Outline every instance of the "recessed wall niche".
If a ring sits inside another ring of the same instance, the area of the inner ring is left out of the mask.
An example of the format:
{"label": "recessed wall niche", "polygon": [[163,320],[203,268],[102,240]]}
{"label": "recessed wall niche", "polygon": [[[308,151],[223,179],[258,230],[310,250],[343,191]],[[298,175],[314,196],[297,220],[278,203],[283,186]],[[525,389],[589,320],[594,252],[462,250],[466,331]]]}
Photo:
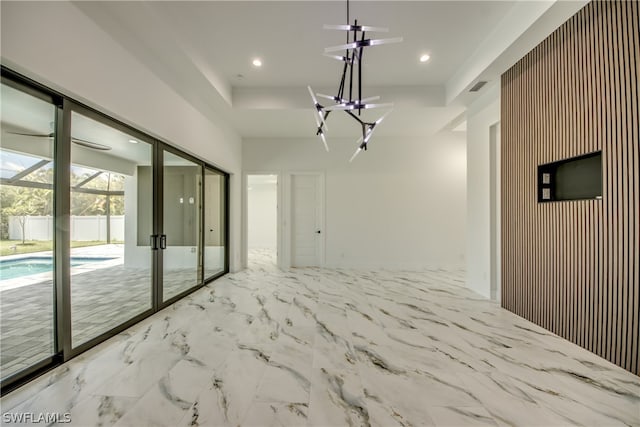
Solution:
{"label": "recessed wall niche", "polygon": [[588,154],[538,166],[538,202],[563,201],[593,199],[598,199],[602,197],[602,152],[598,151]]}

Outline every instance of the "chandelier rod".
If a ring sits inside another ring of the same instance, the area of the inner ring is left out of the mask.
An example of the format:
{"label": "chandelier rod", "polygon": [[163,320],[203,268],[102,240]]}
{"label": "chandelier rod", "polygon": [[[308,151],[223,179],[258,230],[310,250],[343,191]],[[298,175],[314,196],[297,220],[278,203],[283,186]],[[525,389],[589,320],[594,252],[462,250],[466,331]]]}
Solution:
{"label": "chandelier rod", "polygon": [[362,125],[363,125],[367,124],[364,122],[357,116],[350,111],[349,110],[345,110],[346,113],[352,117]]}
{"label": "chandelier rod", "polygon": [[[362,62],[362,58],[364,50],[361,46],[358,50],[357,48],[358,54],[358,96],[359,104],[361,104],[362,96],[362,65],[361,67]],[[365,39],[365,33],[366,32],[362,31],[362,36],[361,40],[364,41]],[[358,111],[358,115],[361,115],[361,108],[359,108]],[[354,52],[355,54],[355,49]]]}
{"label": "chandelier rod", "polygon": [[[349,84],[350,88],[349,93],[349,101],[353,103],[353,73],[355,58],[355,53],[356,49],[353,50],[351,57],[350,77]],[[354,42],[356,41],[357,33],[356,29],[353,32]],[[357,18],[354,22],[354,26],[357,26]],[[347,56],[349,51],[347,48]],[[360,65],[359,63],[359,67],[360,69]]]}
{"label": "chandelier rod", "polygon": [[342,79],[341,77],[341,79],[340,86],[339,86],[337,98],[342,101],[344,92],[346,75],[347,68],[349,64],[346,60],[343,67]]}
{"label": "chandelier rod", "polygon": [[[349,0],[347,0],[347,19],[346,25],[350,25],[349,7]],[[347,44],[349,41],[349,33],[347,30]]]}

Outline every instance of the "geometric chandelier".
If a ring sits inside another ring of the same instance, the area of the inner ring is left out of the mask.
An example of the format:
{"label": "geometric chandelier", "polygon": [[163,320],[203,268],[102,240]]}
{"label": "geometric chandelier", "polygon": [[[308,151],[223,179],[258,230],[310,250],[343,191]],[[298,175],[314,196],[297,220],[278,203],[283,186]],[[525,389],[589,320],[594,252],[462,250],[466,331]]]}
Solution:
{"label": "geometric chandelier", "polygon": [[[329,130],[326,121],[332,111],[343,111],[357,122],[361,129],[361,135],[356,143],[357,148],[350,162],[362,151],[367,149],[367,145],[374,131],[392,110],[388,111],[374,122],[366,122],[361,119],[361,110],[377,108],[393,108],[393,103],[374,104],[369,102],[379,100],[379,95],[362,99],[362,65],[364,49],[371,46],[401,42],[402,37],[387,39],[367,39],[365,33],[370,32],[388,32],[387,28],[359,25],[357,18],[353,24],[349,24],[349,0],[347,0],[347,25],[324,25],[324,29],[347,31],[347,44],[325,48],[325,56],[335,59],[343,63],[343,68],[336,96],[315,93],[309,85],[308,87],[315,109],[314,115],[317,126],[316,134],[320,137],[326,150],[330,151],[324,134]],[[319,103],[317,97],[324,98],[334,103],[328,106],[324,106]],[[346,51],[343,56],[334,53],[342,50]]]}

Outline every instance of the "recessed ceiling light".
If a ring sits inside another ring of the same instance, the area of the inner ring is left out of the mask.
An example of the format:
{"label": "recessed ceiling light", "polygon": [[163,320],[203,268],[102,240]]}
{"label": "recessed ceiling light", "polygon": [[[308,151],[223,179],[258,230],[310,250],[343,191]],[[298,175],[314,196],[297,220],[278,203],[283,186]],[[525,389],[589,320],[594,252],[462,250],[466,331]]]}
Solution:
{"label": "recessed ceiling light", "polygon": [[430,59],[430,55],[426,54],[422,54],[424,55],[421,55],[419,59],[422,63],[426,62]]}
{"label": "recessed ceiling light", "polygon": [[138,142],[138,141],[133,139],[129,139],[129,142],[133,144],[137,144]]}
{"label": "recessed ceiling light", "polygon": [[261,59],[257,58],[254,58],[252,62],[253,66],[257,67],[261,67],[262,66],[262,62]]}

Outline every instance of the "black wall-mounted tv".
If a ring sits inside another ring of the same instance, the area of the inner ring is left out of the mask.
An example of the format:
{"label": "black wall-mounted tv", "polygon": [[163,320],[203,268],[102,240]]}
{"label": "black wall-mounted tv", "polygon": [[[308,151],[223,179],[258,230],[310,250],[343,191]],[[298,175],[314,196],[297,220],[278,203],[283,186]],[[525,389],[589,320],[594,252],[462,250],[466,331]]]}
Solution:
{"label": "black wall-mounted tv", "polygon": [[538,202],[562,201],[571,200],[597,199],[602,197],[602,151],[584,155],[538,166]]}

